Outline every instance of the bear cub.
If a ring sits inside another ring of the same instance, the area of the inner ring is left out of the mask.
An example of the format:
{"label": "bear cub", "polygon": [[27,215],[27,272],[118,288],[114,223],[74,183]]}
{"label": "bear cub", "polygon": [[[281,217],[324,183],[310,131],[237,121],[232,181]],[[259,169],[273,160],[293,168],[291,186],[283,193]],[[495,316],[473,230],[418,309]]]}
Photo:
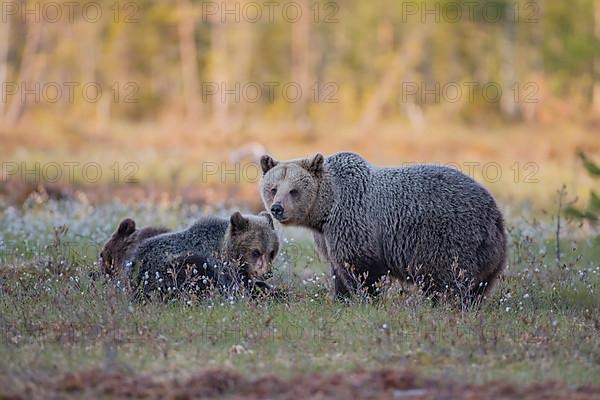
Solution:
{"label": "bear cub", "polygon": [[167,233],[151,237],[143,241],[126,261],[126,271],[131,287],[146,295],[155,292],[164,295],[172,295],[183,292],[205,293],[209,287],[215,287],[222,291],[241,289],[271,291],[271,287],[261,280],[270,277],[272,270],[272,263],[279,250],[279,241],[270,215],[264,212],[257,215],[243,215],[239,212],[234,212],[230,218],[204,217],[186,229]]}
{"label": "bear cub", "polygon": [[121,221],[117,229],[103,247],[100,253],[99,265],[101,274],[110,279],[114,279],[121,276],[125,268],[125,260],[131,258],[139,245],[145,239],[171,231],[163,227],[145,227],[140,229],[136,229],[136,222],[130,218],[126,218]]}

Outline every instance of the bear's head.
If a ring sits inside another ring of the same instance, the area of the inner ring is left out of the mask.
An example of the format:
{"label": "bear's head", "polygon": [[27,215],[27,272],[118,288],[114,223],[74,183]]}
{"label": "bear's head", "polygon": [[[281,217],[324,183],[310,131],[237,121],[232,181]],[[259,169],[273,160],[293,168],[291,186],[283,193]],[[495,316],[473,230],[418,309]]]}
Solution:
{"label": "bear's head", "polygon": [[106,275],[110,276],[114,276],[117,270],[122,263],[127,252],[133,241],[132,235],[136,232],[136,224],[134,220],[130,218],[126,218],[121,221],[117,229],[106,243],[103,248],[100,254],[100,258],[101,272]]}
{"label": "bear's head", "polygon": [[265,155],[261,157],[261,165],[263,173],[260,184],[261,196],[266,209],[271,211],[272,216],[281,223],[287,225],[310,226],[315,222],[311,220],[311,212],[315,207],[318,200],[319,190],[321,186],[324,167],[324,156],[318,153],[314,157],[282,162],[275,161],[272,157]]}
{"label": "bear's head", "polygon": [[267,212],[262,212],[258,215],[243,215],[239,212],[235,212],[230,218],[229,226],[223,244],[223,251],[226,260],[238,263],[241,269],[251,278],[265,278],[271,275],[272,271],[272,262],[279,250],[279,240],[274,228],[273,222],[271,217]]}
{"label": "bear's head", "polygon": [[129,217],[121,221],[117,229],[106,243],[103,248],[100,254],[100,261],[101,272],[105,275],[113,277],[120,273],[125,261],[143,240],[169,231],[168,229],[157,227],[147,227],[137,230],[135,221]]}

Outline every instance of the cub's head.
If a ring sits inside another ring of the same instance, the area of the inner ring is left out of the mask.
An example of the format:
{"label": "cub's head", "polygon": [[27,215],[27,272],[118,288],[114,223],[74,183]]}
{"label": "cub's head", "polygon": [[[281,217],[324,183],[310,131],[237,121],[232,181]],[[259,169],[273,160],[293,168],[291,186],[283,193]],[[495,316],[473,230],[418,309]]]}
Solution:
{"label": "cub's head", "polygon": [[261,196],[266,209],[270,211],[273,217],[283,224],[289,225],[310,226],[309,214],[317,199],[324,168],[324,156],[318,153],[314,157],[282,162],[275,161],[272,157],[265,155],[261,157],[261,165],[263,173],[260,184]]}
{"label": "cub's head", "polygon": [[134,220],[130,218],[126,218],[121,221],[117,229],[106,243],[103,248],[100,254],[100,260],[101,272],[106,275],[113,276],[117,273],[125,257],[128,250],[132,245],[134,241],[132,236],[136,231],[136,224]]}
{"label": "cub's head", "polygon": [[262,212],[258,215],[243,215],[236,211],[230,218],[229,226],[224,243],[224,252],[227,260],[235,260],[250,278],[266,278],[272,274],[272,262],[279,250],[279,240],[274,228],[272,218],[267,212]]}
{"label": "cub's head", "polygon": [[169,231],[168,229],[157,227],[147,227],[137,230],[135,220],[128,218],[121,221],[117,229],[106,243],[101,251],[99,260],[102,273],[111,277],[116,276],[121,270],[126,259],[143,240]]}

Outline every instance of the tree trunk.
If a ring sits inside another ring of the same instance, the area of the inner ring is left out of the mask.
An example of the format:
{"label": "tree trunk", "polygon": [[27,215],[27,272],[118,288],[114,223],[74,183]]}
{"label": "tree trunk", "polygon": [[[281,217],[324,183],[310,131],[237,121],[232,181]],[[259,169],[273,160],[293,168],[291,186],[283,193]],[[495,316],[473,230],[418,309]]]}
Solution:
{"label": "tree trunk", "polygon": [[[292,82],[298,85],[301,89],[301,96],[299,100],[293,104],[294,114],[294,122],[297,130],[304,135],[310,136],[314,128],[309,117],[309,104],[311,96],[315,93],[311,91],[311,73],[312,67],[310,45],[310,30],[311,20],[308,0],[298,0],[297,5],[302,9],[302,17],[296,22],[292,24],[291,61],[291,76]],[[321,88],[314,89],[319,93]]]}
{"label": "tree trunk", "polygon": [[[544,5],[542,1],[538,0],[532,0],[539,11],[535,18],[540,22],[532,24],[529,24],[529,29],[532,29],[532,45],[529,51],[529,64],[528,79],[523,84],[528,84],[533,83],[537,90],[536,97],[525,102],[526,99],[520,99],[520,108],[523,119],[528,122],[534,122],[539,120],[540,114],[540,106],[546,96],[547,88],[544,70],[544,58],[543,54],[544,48],[544,30],[542,22],[544,19]],[[521,84],[520,92],[524,92],[525,88]]]}
{"label": "tree trunk", "polygon": [[519,115],[519,111],[518,104],[515,100],[514,96],[510,95],[511,91],[515,84],[520,85],[516,78],[516,56],[515,58],[517,26],[513,18],[506,16],[503,22],[503,31],[500,36],[501,44],[501,71],[500,71],[502,82],[502,95],[500,99],[500,106],[501,112],[512,120],[517,119]]}
{"label": "tree trunk", "polygon": [[195,39],[195,35],[196,15],[190,0],[178,0],[179,19],[178,30],[182,77],[183,95],[185,106],[185,116],[190,121],[199,120],[199,113],[201,109],[199,97],[199,88],[197,62],[197,53]]}
{"label": "tree trunk", "polygon": [[423,45],[428,28],[417,29],[414,34],[406,38],[403,43],[397,50],[383,74],[378,86],[366,106],[358,124],[358,134],[369,134],[379,123],[384,106],[395,93],[403,88],[399,86],[400,79],[410,68],[414,68],[416,63],[422,59]]}
{"label": "tree trunk", "polygon": [[[229,63],[228,68],[228,72],[231,77],[235,77],[236,84],[239,81],[240,99],[240,103],[235,104],[229,108],[229,115],[234,117],[229,117],[229,130],[237,132],[244,131],[250,123],[256,119],[256,115],[262,111],[256,108],[262,104],[254,102],[254,91],[248,93],[244,89],[245,85],[254,81],[252,75],[252,68],[257,52],[256,47],[257,43],[256,38],[258,31],[257,23],[251,23],[243,22],[228,26],[228,54],[235,54],[235,63]],[[249,4],[253,4],[253,0],[243,0],[241,7],[243,9]]]}
{"label": "tree trunk", "polygon": [[[593,100],[593,109],[595,113],[600,115],[600,54],[596,54],[594,65]],[[596,43],[597,41],[597,47],[600,47],[600,0],[596,0],[594,4],[595,10],[595,30],[594,28]]]}
{"label": "tree trunk", "polygon": [[26,109],[26,102],[29,97],[28,95],[24,100],[21,96],[23,91],[22,84],[28,85],[30,89],[36,82],[36,76],[41,68],[40,64],[42,60],[38,58],[38,52],[42,37],[42,32],[43,22],[28,22],[28,30],[20,65],[20,68],[16,82],[19,86],[19,90],[18,94],[14,95],[6,114],[5,122],[10,125],[17,123]]}
{"label": "tree trunk", "polygon": [[[0,22],[0,86],[2,93],[5,90],[4,85],[8,78],[8,52],[9,48],[10,26],[10,18],[6,18],[6,22]],[[2,120],[4,116],[5,107],[6,105],[4,99],[0,99],[0,120]]]}
{"label": "tree trunk", "polygon": [[[224,84],[229,88],[229,78],[227,58],[227,29],[226,22],[221,20],[219,13],[210,16],[211,54],[211,79],[213,84],[217,85],[217,93],[212,96],[212,115],[213,124],[217,131],[223,133],[227,133],[230,131],[229,124],[229,108],[227,103],[230,97],[226,97],[223,101],[221,96]],[[225,3],[221,3],[221,8],[231,2],[227,0]]]}

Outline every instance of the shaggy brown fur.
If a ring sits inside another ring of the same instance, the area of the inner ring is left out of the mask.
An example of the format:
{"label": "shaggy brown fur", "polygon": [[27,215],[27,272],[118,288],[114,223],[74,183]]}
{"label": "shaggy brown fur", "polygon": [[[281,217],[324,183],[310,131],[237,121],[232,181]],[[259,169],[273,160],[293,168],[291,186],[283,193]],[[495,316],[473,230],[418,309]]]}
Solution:
{"label": "shaggy brown fur", "polygon": [[379,291],[378,282],[387,275],[421,285],[430,294],[458,294],[462,300],[478,301],[487,293],[506,264],[507,242],[503,217],[492,195],[481,185],[455,169],[431,165],[418,165],[394,168],[382,168],[372,165],[358,155],[351,153],[339,153],[326,158],[319,154],[311,158],[278,162],[268,156],[263,156],[261,163],[264,175],[261,180],[261,193],[265,206],[281,224],[307,227],[313,231],[316,247],[331,265],[337,296],[346,296],[360,286],[373,295]]}
{"label": "shaggy brown fur", "polygon": [[131,282],[132,287],[140,289],[146,294],[155,291],[166,293],[177,291],[183,286],[187,286],[189,282],[195,282],[192,286],[202,292],[205,285],[195,284],[205,278],[214,282],[219,287],[246,286],[271,275],[272,262],[279,250],[279,241],[270,215],[265,212],[255,215],[244,215],[235,211],[229,219],[212,216],[203,217],[186,229],[156,236],[145,240],[125,262],[125,271]]}
{"label": "shaggy brown fur", "polygon": [[138,247],[143,240],[171,231],[163,227],[145,227],[140,229],[136,229],[136,224],[134,220],[130,218],[126,218],[121,221],[117,229],[106,243],[103,248],[100,254],[100,263],[101,273],[105,276],[112,278],[119,277],[124,270],[125,260],[130,259]]}

